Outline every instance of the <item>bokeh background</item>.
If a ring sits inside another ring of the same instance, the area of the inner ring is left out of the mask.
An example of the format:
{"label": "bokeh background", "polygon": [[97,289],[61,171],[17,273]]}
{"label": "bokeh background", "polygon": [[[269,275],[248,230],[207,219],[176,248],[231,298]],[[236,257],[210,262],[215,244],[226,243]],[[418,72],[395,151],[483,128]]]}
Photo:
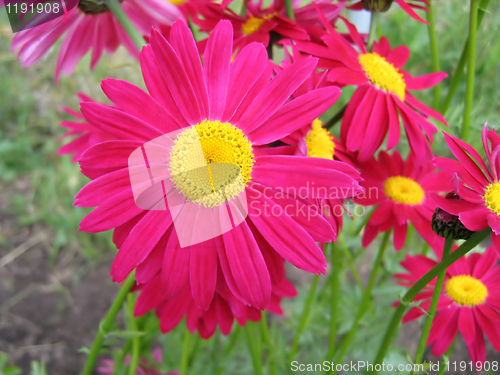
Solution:
{"label": "bokeh background", "polygon": [[[100,320],[111,303],[118,288],[110,281],[109,270],[115,252],[110,233],[90,234],[78,232],[78,224],[88,211],[72,206],[73,198],[87,181],[69,155],[57,156],[65,129],[59,126],[62,120],[72,120],[60,107],[78,108],[77,92],[82,92],[100,101],[107,101],[98,86],[105,77],[125,79],[144,88],[139,65],[121,48],[115,55],[103,57],[94,72],[90,71],[89,56],[81,61],[72,77],[62,76],[58,85],[53,81],[57,56],[56,49],[34,66],[22,68],[9,48],[13,35],[4,9],[0,9],[0,374],[8,374],[7,363],[20,367],[9,374],[41,374],[46,373],[52,375],[71,375],[79,373],[85,358],[85,348],[90,346]],[[471,137],[479,152],[480,129],[486,120],[498,128],[500,124],[500,2],[493,0],[485,16],[478,35],[478,60]],[[401,290],[390,276],[400,270],[399,263],[405,254],[420,251],[423,245],[414,232],[400,254],[391,249],[386,254],[381,280],[375,290],[374,299],[345,361],[372,360],[388,321],[391,308]],[[360,296],[358,283],[365,283],[372,259],[372,250],[361,250],[360,237],[354,234],[362,218],[347,221],[340,243],[344,271],[342,278],[339,333],[346,332],[350,327]],[[396,5],[380,19],[379,34],[387,37],[393,46],[404,44],[411,48],[411,56],[405,68],[416,75],[432,72],[427,27],[411,19]],[[454,70],[467,35],[468,19],[468,1],[442,0],[435,2],[441,69],[450,74]],[[245,342],[237,332],[229,338],[218,336],[208,342],[194,341],[200,348],[191,368],[193,374],[201,374],[211,365],[223,374],[252,374],[252,368]],[[328,327],[328,292],[322,290],[323,276],[316,297],[316,302],[301,340],[297,360],[302,363],[322,362],[326,358]],[[271,334],[281,350],[292,341],[311,281],[310,275],[296,271],[290,275],[299,290],[299,297],[284,303],[285,316],[272,318]],[[148,339],[161,346],[164,354],[163,370],[178,369],[181,330],[177,329],[167,336],[153,337],[158,328],[154,316],[145,316],[145,321],[153,332]],[[420,322],[404,326],[388,358],[393,363],[408,363],[418,343]],[[452,133],[459,134],[466,83],[463,79],[456,96],[446,116]],[[109,339],[109,357],[114,356],[113,345],[121,346],[128,337],[124,327],[119,327]],[[464,344],[459,337],[451,361],[470,360]],[[433,148],[435,153],[446,156],[442,137],[438,135]],[[432,102],[432,91],[417,92],[417,97],[429,106]],[[278,352],[283,372],[290,368],[285,353]],[[234,339],[233,352],[227,353],[217,350],[219,344],[231,345]],[[500,356],[488,345],[488,361],[500,360]],[[353,90],[345,89],[336,109],[349,98]],[[449,78],[442,83],[441,94],[443,100],[449,84]],[[427,360],[437,361],[427,352]]]}

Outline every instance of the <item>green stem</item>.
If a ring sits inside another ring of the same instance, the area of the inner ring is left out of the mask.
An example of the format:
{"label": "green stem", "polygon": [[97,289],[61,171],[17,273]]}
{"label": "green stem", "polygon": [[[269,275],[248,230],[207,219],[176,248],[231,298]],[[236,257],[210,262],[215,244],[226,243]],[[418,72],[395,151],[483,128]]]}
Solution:
{"label": "green stem", "polygon": [[[128,371],[128,375],[135,375],[139,363],[140,349],[140,337],[135,335],[132,339],[132,349],[131,358]],[[129,292],[128,297],[128,310],[130,322],[130,328],[132,332],[137,332],[138,330],[137,320],[134,317],[135,299],[133,294]]]}
{"label": "green stem", "polygon": [[245,1],[246,0],[243,0],[242,5],[242,7],[240,11],[240,15],[241,17],[245,17],[246,15],[247,9],[247,5]]}
{"label": "green stem", "polygon": [[[433,7],[430,2],[427,8],[428,12],[427,15],[427,20],[429,23],[428,28],[430,43],[432,59],[433,68],[433,72],[440,72],[439,56],[436,33],[435,29],[434,6]],[[434,88],[434,95],[433,108],[437,110],[439,108],[440,90],[440,84],[437,84]]]}
{"label": "green stem", "polygon": [[337,250],[337,246],[332,243],[331,246],[331,252],[330,263],[332,266],[330,284],[331,293],[330,298],[330,325],[328,353],[328,359],[333,358],[335,350],[335,343],[337,334],[336,330],[337,322],[337,318],[338,302],[340,282],[339,283],[340,271],[340,262],[338,258]]}
{"label": "green stem", "polygon": [[[440,262],[419,279],[406,293],[401,299],[401,301],[394,312],[385,334],[383,341],[380,347],[375,360],[374,365],[381,364],[384,359],[402,318],[409,304],[423,288],[444,270],[446,269],[488,237],[491,233],[491,228],[487,228],[482,231],[473,233],[471,237],[458,248]],[[370,374],[376,374],[378,371],[371,371]]]}
{"label": "green stem", "polygon": [[128,17],[123,10],[118,0],[105,0],[106,5],[127,33],[133,42],[139,50],[147,44],[142,36],[132,23]]}
{"label": "green stem", "polygon": [[438,374],[436,375],[442,375],[445,373],[447,369],[445,365],[449,360],[454,349],[454,348],[456,341],[456,336],[452,343],[443,356],[443,358],[440,364],[440,370]]}
{"label": "green stem", "polygon": [[378,250],[369,281],[363,293],[361,301],[353,324],[349,332],[343,341],[341,348],[339,350],[339,354],[336,359],[335,363],[341,363],[356,333],[362,318],[369,309],[369,303],[372,296],[373,287],[374,287],[382,261],[391,234],[390,230],[385,233]]}
{"label": "green stem", "polygon": [[372,12],[371,15],[371,19],[370,28],[367,45],[368,49],[368,51],[372,51],[372,47],[377,35],[377,30],[379,14],[378,12]]}
{"label": "green stem", "polygon": [[463,118],[463,125],[461,135],[461,139],[467,139],[470,123],[470,116],[472,111],[474,84],[475,73],[476,53],[476,43],[477,27],[479,3],[480,0],[471,0],[468,47],[467,78],[466,93]]}
{"label": "green stem", "polygon": [[354,232],[354,236],[359,236],[359,235],[371,217],[376,208],[372,208],[368,213],[364,215],[363,219],[355,229]]}
{"label": "green stem", "polygon": [[278,375],[278,372],[276,364],[276,360],[274,350],[274,345],[271,339],[269,332],[267,320],[267,311],[262,311],[261,325],[262,335],[267,348],[268,357],[268,361],[270,369],[271,375]]}
{"label": "green stem", "polygon": [[362,291],[364,290],[364,286],[353,262],[353,260],[346,243],[345,242],[343,238],[343,236],[339,235],[338,237],[338,241],[348,261],[348,264],[350,268],[357,285],[360,289]]}
{"label": "green stem", "polygon": [[299,341],[301,336],[307,325],[308,319],[312,304],[314,300],[319,280],[319,275],[315,275],[313,281],[300,319],[299,324],[292,346],[291,350],[289,354],[289,362],[293,361],[296,354],[297,354]]}
{"label": "green stem", "polygon": [[109,332],[124,301],[131,288],[135,285],[135,272],[132,272],[123,284],[105,317],[100,324],[99,330],[96,335],[88,357],[81,375],[91,375],[98,357],[101,348],[104,342],[105,337]]}
{"label": "green stem", "polygon": [[[458,63],[454,75],[453,73],[447,96],[443,104],[440,109],[440,112],[444,115],[449,108],[458,88],[464,69],[467,60],[469,39],[467,39],[465,43]],[[480,7],[478,11],[478,20],[477,22],[478,28],[481,23],[483,19],[486,10],[488,6],[489,0],[482,0]]]}
{"label": "green stem", "polygon": [[292,0],[284,0],[286,10],[286,14],[289,19],[294,20],[295,20],[294,11],[293,7]]}
{"label": "green stem", "polygon": [[192,335],[186,325],[183,340],[183,346],[181,358],[180,373],[180,375],[186,375],[188,370],[189,364],[190,345],[191,341]]}
{"label": "green stem", "polygon": [[[442,288],[444,281],[446,273],[446,268],[439,273],[434,290],[432,297],[430,306],[428,311],[428,315],[425,321],[419,343],[416,353],[415,357],[414,364],[420,364],[422,360],[431,328],[434,316],[436,312],[439,299],[440,299]],[[454,240],[452,239],[446,239],[444,245],[442,259],[446,258],[451,252],[453,246]]]}
{"label": "green stem", "polygon": [[334,127],[335,124],[342,119],[343,116],[347,107],[347,104],[346,104],[324,125],[325,128],[329,130]]}
{"label": "green stem", "polygon": [[262,352],[259,348],[260,344],[257,343],[254,334],[254,326],[252,322],[248,321],[244,329],[246,336],[248,345],[251,355],[255,375],[263,375],[262,360],[262,355],[261,357]]}

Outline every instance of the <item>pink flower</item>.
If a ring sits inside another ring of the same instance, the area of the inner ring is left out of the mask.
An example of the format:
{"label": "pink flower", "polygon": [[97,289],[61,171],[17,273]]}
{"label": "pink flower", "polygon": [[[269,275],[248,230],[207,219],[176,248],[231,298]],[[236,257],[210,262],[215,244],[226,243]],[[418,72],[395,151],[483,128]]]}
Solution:
{"label": "pink flower", "polygon": [[[62,71],[69,76],[74,70],[78,62],[92,49],[91,68],[94,68],[104,51],[111,54],[122,44],[132,56],[139,57],[138,50],[126,32],[105,5],[100,3],[96,4],[87,0],[81,0],[78,6],[74,8],[64,16],[49,22],[18,33],[14,38],[12,44],[12,51],[19,50],[18,56],[24,67],[39,61],[61,37],[65,34],[59,53],[56,70],[56,82],[59,78]],[[123,9],[137,29],[144,35],[148,35],[152,26],[171,25],[177,18],[183,18],[182,13],[173,5],[167,1],[161,0],[123,0],[122,5]]]}
{"label": "pink flower", "polygon": [[446,73],[433,73],[414,78],[402,68],[411,53],[405,45],[392,49],[387,39],[383,37],[373,47],[373,52],[369,53],[355,27],[344,19],[351,36],[360,52],[351,45],[324,20],[324,24],[330,33],[322,37],[324,45],[303,41],[295,42],[301,51],[320,57],[318,68],[328,69],[327,80],[341,87],[348,85],[358,86],[349,102],[342,120],[340,139],[351,153],[360,149],[358,157],[360,161],[367,161],[382,144],[387,134],[387,149],[392,149],[398,144],[400,137],[399,115],[401,116],[412,152],[420,156],[416,161],[430,157],[432,153],[426,136],[432,141],[433,134],[437,132],[436,128],[426,117],[431,116],[446,125],[446,121],[441,114],[426,106],[413,97],[409,91],[427,89],[437,84],[446,77]]}
{"label": "pink flower", "polygon": [[[192,334],[197,330],[201,338],[208,339],[214,334],[218,325],[222,334],[226,335],[230,333],[235,318],[239,325],[244,326],[248,320],[255,322],[261,320],[261,311],[245,304],[235,297],[228,286],[222,273],[218,273],[215,295],[207,309],[200,308],[194,300],[189,287],[186,288],[173,298],[166,298],[163,293],[161,275],[159,274],[146,283],[138,286],[140,292],[134,312],[135,316],[140,316],[154,309],[160,321],[160,329],[165,334],[174,329],[186,316],[186,324]],[[280,304],[283,297],[291,298],[297,295],[296,289],[284,276],[284,263],[282,258],[274,262],[273,285],[270,303],[266,310],[279,316],[283,314]]]}
{"label": "pink flower", "polygon": [[[226,20],[218,24],[208,40],[202,65],[191,33],[183,21],[178,21],[172,27],[169,44],[157,31],[152,32],[151,43],[141,53],[142,70],[150,95],[128,82],[109,79],[103,82],[103,90],[117,108],[95,103],[82,102],[82,113],[89,124],[114,136],[117,140],[100,143],[87,150],[79,161],[85,174],[95,179],[77,194],[76,206],[96,207],[80,224],[81,231],[96,232],[115,229],[114,240],[119,250],[112,267],[111,274],[115,282],[122,282],[135,267],[140,268],[147,257],[152,256],[155,260],[145,274],[135,277],[139,283],[147,282],[160,272],[161,289],[164,297],[173,299],[189,285],[196,305],[204,310],[208,309],[215,295],[217,274],[222,272],[233,295],[245,304],[263,310],[271,303],[274,257],[284,258],[297,267],[313,273],[324,273],[326,264],[323,252],[316,242],[329,242],[337,236],[325,219],[293,192],[299,189],[306,197],[325,198],[331,189],[350,197],[362,190],[357,183],[358,171],[344,163],[331,160],[279,155],[254,155],[254,147],[268,144],[285,136],[311,122],[333,104],[340,94],[340,89],[333,87],[320,88],[287,103],[290,95],[302,84],[315,68],[317,59],[309,58],[288,66],[271,80],[272,72],[264,45],[253,43],[245,47],[231,64],[233,33],[232,25]],[[162,145],[157,152],[169,163],[154,180],[166,188],[160,198],[164,206],[161,210],[146,210],[139,207],[131,187],[129,164],[129,156],[144,145],[174,131],[178,134],[172,143]],[[243,182],[223,198],[212,186],[209,195],[198,196],[198,191],[208,188],[200,182],[184,182],[173,177],[183,176],[179,168],[193,161],[189,141],[195,132],[202,140],[205,161],[238,167]],[[182,247],[179,241],[187,235],[194,236],[216,224],[211,215],[228,215],[228,207],[236,225],[233,229],[211,239],[192,246]],[[190,223],[181,234],[174,225],[180,214]],[[166,194],[167,200],[174,198],[180,201],[173,212],[163,202]],[[248,201],[248,216],[239,209],[242,196]],[[298,211],[285,211],[289,204]]]}
{"label": "pink flower", "polygon": [[[432,345],[432,355],[437,356],[443,355],[453,341],[459,330],[467,345],[471,359],[475,363],[484,361],[486,357],[484,334],[488,337],[494,348],[500,353],[500,268],[496,266],[498,258],[491,246],[484,254],[472,253],[467,257],[463,257],[447,269],[442,291],[437,308],[437,313],[433,321],[427,345]],[[421,255],[416,256],[409,256],[400,264],[409,272],[393,275],[400,280],[398,284],[410,287],[421,277],[433,267],[437,262]],[[428,311],[436,282],[436,278],[415,297],[414,302],[420,302],[421,308]],[[418,318],[424,314],[419,308],[413,306],[403,319],[403,324]]]}
{"label": "pink flower", "polygon": [[470,230],[479,231],[489,227],[493,230],[492,237],[493,244],[500,255],[500,186],[498,170],[499,166],[500,138],[494,130],[488,131],[486,122],[483,128],[482,135],[483,144],[489,168],[485,163],[477,151],[465,142],[451,135],[444,133],[446,143],[457,160],[439,157],[434,159],[434,166],[452,172],[461,180],[456,183],[455,190],[462,200],[447,200],[436,195],[432,196],[437,203],[439,207],[451,214],[459,216],[460,221]]}
{"label": "pink flower", "polygon": [[374,157],[367,162],[359,164],[363,180],[361,184],[365,190],[362,194],[355,198],[355,202],[364,206],[377,206],[365,227],[362,243],[364,247],[370,244],[379,233],[394,229],[394,245],[397,251],[404,247],[407,231],[407,223],[411,222],[420,235],[434,248],[441,249],[443,240],[432,231],[431,221],[433,213],[436,207],[434,200],[428,197],[428,193],[448,192],[453,189],[452,174],[441,171],[437,172],[435,168],[429,161],[419,168],[415,161],[416,156],[410,154],[405,162],[397,150],[391,155],[381,150],[377,161]]}
{"label": "pink flower", "polygon": [[[151,364],[147,359],[141,359],[136,371],[136,375],[179,375],[179,372],[177,371],[166,373],[162,373],[156,369],[155,364]],[[100,361],[100,365],[97,369],[98,373],[106,375],[113,375],[115,368],[115,361],[108,359],[104,359]],[[162,355],[161,348],[157,347],[158,348],[153,349],[152,354],[154,361],[158,364],[162,364]],[[128,365],[130,362],[130,355],[127,355],[125,359],[125,365]]]}

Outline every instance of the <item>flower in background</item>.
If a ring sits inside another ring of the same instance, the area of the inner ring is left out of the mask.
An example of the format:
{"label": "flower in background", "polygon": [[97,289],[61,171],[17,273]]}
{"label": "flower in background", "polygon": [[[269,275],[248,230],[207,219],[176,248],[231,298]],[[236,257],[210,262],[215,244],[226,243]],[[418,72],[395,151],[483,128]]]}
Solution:
{"label": "flower in background", "polygon": [[[84,121],[84,117],[81,113],[68,108],[61,108],[66,112],[80,121],[65,121],[61,122],[60,126],[70,129],[63,137],[62,139],[69,137],[75,137],[73,140],[61,147],[58,153],[59,155],[70,154],[75,154],[72,158],[72,162],[76,162],[80,157],[84,151],[94,145],[104,141],[116,139],[114,136],[91,125]],[[81,93],[77,94],[77,95],[82,102],[95,102],[93,99]]]}
{"label": "flower in background", "polygon": [[[320,88],[291,101],[289,97],[307,78],[316,67],[316,59],[308,58],[287,67],[271,80],[273,67],[269,63],[265,47],[257,42],[244,47],[231,64],[233,33],[231,22],[222,21],[216,26],[207,43],[202,66],[192,34],[183,21],[177,21],[172,27],[169,44],[158,32],[153,31],[150,44],[141,53],[142,72],[150,95],[128,82],[109,79],[103,82],[103,90],[117,108],[96,103],[82,102],[82,113],[89,124],[114,135],[118,140],[99,143],[86,151],[79,160],[81,167],[95,179],[81,190],[77,197],[76,206],[96,207],[80,224],[80,231],[99,232],[115,228],[114,241],[119,249],[111,270],[113,281],[122,282],[135,267],[139,268],[147,257],[155,256],[154,268],[147,271],[146,276],[135,278],[140,283],[147,282],[161,270],[161,291],[166,298],[174,298],[189,285],[195,304],[203,310],[208,309],[215,295],[217,274],[222,272],[233,295],[243,303],[261,310],[269,306],[272,298],[274,259],[284,258],[298,268],[315,273],[324,273],[326,264],[324,254],[316,242],[329,242],[337,236],[326,220],[298,197],[285,194],[279,190],[298,191],[306,197],[325,198],[331,189],[350,197],[362,190],[356,181],[360,176],[352,166],[330,160],[282,155],[254,155],[254,147],[269,144],[310,123],[332,105],[341,93],[336,87]],[[128,163],[130,154],[150,141],[177,130],[178,136],[173,143],[159,150],[166,155],[169,165],[156,178],[166,187],[161,198],[178,198],[180,203],[174,212],[168,209],[146,210],[139,207],[132,192]],[[202,195],[198,201],[191,197],[208,188],[200,182],[185,184],[171,178],[180,167],[190,162],[192,137],[201,138],[205,161],[238,167],[244,181],[228,196],[212,201],[214,194]],[[204,214],[227,214],[229,206],[234,220],[241,224],[219,236],[193,246],[181,247],[179,237],[186,233],[175,232],[173,222],[188,203],[192,210],[189,223],[211,223]],[[243,194],[248,201],[248,216],[244,218],[236,205]],[[297,212],[285,211],[289,204],[297,208]]]}
{"label": "flower in background", "polygon": [[[352,10],[361,10],[363,9],[374,12],[383,12],[388,11],[394,1],[409,15],[413,18],[425,24],[428,24],[428,22],[422,19],[414,10],[415,9],[422,10],[428,12],[427,8],[421,4],[429,5],[431,0],[359,0],[358,2],[354,1],[348,8]],[[352,0],[338,0],[342,2],[347,2]]]}
{"label": "flower in background", "polygon": [[[137,367],[135,375],[179,375],[179,372],[177,371],[166,373],[162,373],[156,369],[157,364],[162,364],[162,353],[161,348],[157,347],[151,353],[156,364],[152,364],[145,359],[141,359],[138,367]],[[100,365],[97,369],[98,373],[106,375],[113,375],[115,371],[116,362],[110,359],[104,359],[100,361]],[[130,355],[127,355],[125,359],[125,365],[128,365],[130,362]]]}
{"label": "flower in background", "polygon": [[[496,266],[499,259],[491,246],[484,254],[474,253],[461,258],[447,269],[442,291],[437,308],[437,313],[433,321],[427,345],[432,345],[432,355],[437,356],[443,355],[452,343],[459,330],[467,345],[471,359],[475,363],[484,361],[486,357],[484,334],[488,337],[494,348],[500,353],[500,267]],[[397,284],[410,287],[427,272],[438,263],[434,260],[418,254],[418,256],[409,256],[400,264],[409,272],[393,275],[400,280]],[[428,311],[436,282],[435,278],[415,297],[414,302],[420,302],[420,307]],[[414,320],[423,315],[422,309],[413,306],[403,319],[403,323]]]}
{"label": "flower in background", "polygon": [[[73,72],[78,62],[92,49],[91,68],[94,68],[104,51],[111,54],[122,44],[132,56],[139,58],[139,52],[129,36],[106,6],[102,0],[81,0],[78,5],[65,15],[47,23],[20,32],[15,35],[11,47],[13,51],[19,51],[18,56],[24,66],[30,65],[41,59],[55,44],[61,37],[65,34],[59,53],[56,70],[56,80],[57,82],[62,72],[69,75]],[[170,2],[163,0],[122,0],[121,4],[124,11],[141,34],[149,35],[152,26],[171,25],[176,19],[183,18],[182,13]]]}
{"label": "flower in background", "polygon": [[[146,283],[136,287],[140,292],[134,312],[134,316],[140,316],[154,309],[156,314],[159,319],[161,331],[166,334],[172,330],[186,317],[186,324],[191,333],[198,331],[201,338],[208,339],[214,334],[217,326],[223,335],[230,334],[235,318],[239,325],[244,326],[248,320],[255,322],[261,320],[261,311],[245,304],[235,297],[226,283],[224,275],[219,273],[217,279],[217,288],[213,299],[207,309],[199,308],[193,298],[189,286],[172,298],[165,298],[162,288],[161,273]],[[280,304],[283,297],[292,298],[297,295],[296,289],[285,277],[284,262],[282,258],[274,263],[273,285],[270,303],[266,310],[274,314],[281,315],[283,314]]]}
{"label": "flower in background", "polygon": [[340,87],[348,85],[358,86],[349,102],[342,120],[340,138],[350,152],[359,151],[358,157],[360,161],[367,161],[382,144],[387,134],[387,149],[392,149],[398,144],[400,137],[400,129],[399,116],[401,116],[412,152],[420,157],[415,161],[424,160],[432,155],[427,137],[432,141],[433,134],[437,132],[437,128],[428,120],[427,116],[432,117],[446,125],[446,120],[436,111],[424,105],[411,95],[409,91],[426,89],[434,86],[446,77],[446,73],[441,72],[428,74],[418,77],[413,77],[407,72],[401,69],[408,59],[410,51],[405,45],[392,49],[387,39],[383,36],[378,43],[374,43],[373,52],[367,52],[361,37],[353,25],[343,19],[359,52],[343,37],[332,28],[325,19],[324,23],[329,33],[321,38],[325,45],[304,41],[296,41],[298,48],[302,51],[319,57],[319,68],[328,69],[327,80]]}
{"label": "flower in background", "polygon": [[364,206],[377,206],[365,227],[362,242],[364,247],[370,244],[379,233],[394,229],[394,247],[399,251],[404,245],[407,233],[407,225],[410,221],[420,235],[435,249],[441,248],[442,240],[432,231],[431,220],[437,204],[427,194],[432,193],[448,192],[453,189],[452,174],[444,171],[439,171],[428,161],[420,168],[415,161],[416,156],[410,154],[405,162],[397,150],[390,155],[385,151],[381,151],[378,156],[378,160],[374,157],[367,162],[358,164],[363,179],[361,183],[365,191],[355,198],[355,202]]}
{"label": "flower in background", "polygon": [[482,135],[483,144],[489,168],[485,163],[477,151],[465,142],[451,135],[444,133],[445,140],[450,150],[457,160],[439,157],[434,159],[434,166],[453,173],[460,179],[454,188],[461,200],[448,200],[436,195],[432,195],[438,206],[453,215],[457,215],[462,223],[470,230],[479,231],[489,227],[493,230],[492,237],[492,242],[500,256],[500,181],[498,171],[500,167],[500,138],[496,133],[494,129],[489,131],[486,123],[483,128]]}
{"label": "flower in background", "polygon": [[[234,50],[238,51],[251,42],[260,42],[267,46],[281,39],[304,40],[309,40],[308,28],[322,25],[313,4],[309,4],[299,9],[300,1],[293,1],[295,21],[290,20],[286,15],[284,0],[276,0],[268,7],[264,8],[262,1],[248,1],[245,16],[240,16],[224,6],[229,2],[218,4],[211,4],[199,9],[199,16],[192,21],[199,26],[202,32],[210,33],[221,19],[228,19],[234,27]],[[321,8],[330,22],[334,22],[344,7],[324,1],[318,1],[317,7]],[[202,48],[206,40],[199,42]]]}

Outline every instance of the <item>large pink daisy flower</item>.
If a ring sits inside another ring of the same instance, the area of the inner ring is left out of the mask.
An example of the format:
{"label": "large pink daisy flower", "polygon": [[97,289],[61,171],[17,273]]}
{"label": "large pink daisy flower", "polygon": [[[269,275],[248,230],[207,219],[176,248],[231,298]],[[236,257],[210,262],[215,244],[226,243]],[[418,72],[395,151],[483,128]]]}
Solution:
{"label": "large pink daisy flower", "polygon": [[438,168],[455,173],[460,180],[455,187],[456,192],[462,200],[448,200],[438,196],[433,196],[439,207],[451,214],[459,216],[460,221],[471,231],[479,231],[489,227],[493,230],[492,237],[493,244],[500,255],[500,177],[499,173],[500,167],[500,138],[493,129],[489,132],[485,123],[482,133],[483,146],[485,151],[489,167],[485,163],[477,151],[465,142],[451,135],[444,133],[446,143],[457,160],[439,157],[434,159],[434,163]]}
{"label": "large pink daisy flower", "polygon": [[[265,309],[271,301],[273,261],[284,258],[297,267],[313,273],[324,273],[326,264],[323,252],[316,242],[329,242],[337,236],[325,219],[305,203],[302,197],[326,198],[332,189],[351,197],[362,190],[357,183],[358,171],[338,161],[291,156],[259,156],[254,154],[253,147],[273,142],[311,122],[333,104],[340,94],[340,89],[333,87],[320,88],[287,103],[288,98],[316,67],[317,59],[309,58],[290,65],[271,80],[272,72],[264,45],[253,43],[245,47],[231,64],[233,29],[229,21],[220,21],[207,43],[202,66],[192,34],[182,20],[172,26],[169,43],[156,31],[152,32],[151,43],[141,53],[142,70],[150,95],[126,81],[107,80],[102,84],[105,93],[118,109],[97,103],[82,102],[82,112],[88,123],[121,139],[97,144],[85,152],[79,160],[83,170],[94,178],[77,196],[77,206],[97,207],[80,223],[82,231],[97,232],[116,228],[114,238],[119,250],[111,270],[114,281],[120,282],[149,256],[154,257],[155,268],[148,271],[146,278],[150,279],[161,270],[162,293],[167,297],[177,296],[189,283],[195,303],[204,310],[209,307],[215,292],[217,272],[223,272],[230,290],[243,303],[259,309]],[[136,198],[131,181],[139,167],[129,167],[129,157],[155,143],[160,147],[151,149],[161,157],[149,165],[155,184],[152,189],[162,187],[147,210]],[[195,245],[184,247],[181,242],[227,224],[214,219],[228,217],[229,208],[234,229]],[[200,170],[207,175],[207,181],[198,180],[183,168],[200,162],[192,159],[198,149],[202,150]],[[208,166],[213,164],[230,165],[240,179],[234,181],[229,173],[213,177]],[[186,221],[185,231],[178,231],[179,217]],[[244,198],[249,202],[247,212],[241,209]]]}
{"label": "large pink daisy flower", "polygon": [[406,238],[408,221],[412,224],[422,237],[434,248],[441,248],[442,240],[432,231],[431,220],[437,204],[427,194],[431,192],[435,193],[448,192],[453,189],[452,174],[442,171],[438,171],[429,161],[419,168],[415,161],[416,156],[410,154],[405,162],[397,150],[390,155],[384,151],[380,151],[378,159],[373,158],[367,162],[359,164],[363,180],[361,184],[366,190],[356,198],[355,202],[364,206],[377,206],[365,227],[362,243],[365,248],[379,233],[394,229],[394,247],[399,251],[404,245]]}
{"label": "large pink daisy flower", "polygon": [[[484,362],[486,355],[484,333],[496,350],[500,352],[500,269],[497,265],[498,258],[491,246],[484,254],[473,253],[466,257],[461,258],[447,269],[442,291],[437,308],[437,313],[433,321],[427,345],[432,345],[432,355],[437,356],[443,355],[453,341],[459,330],[468,347],[470,356],[473,362]],[[410,287],[427,272],[438,263],[434,260],[420,256],[409,256],[400,264],[409,272],[393,275],[401,280],[398,284]],[[435,278],[413,300],[420,302],[420,307],[425,310],[429,309],[436,280]],[[418,318],[424,314],[420,308],[414,307],[403,317],[403,324]]]}
{"label": "large pink daisy flower", "polygon": [[[78,6],[69,11],[66,15],[44,24],[17,33],[12,42],[12,51],[19,51],[19,58],[24,66],[30,65],[41,59],[58,40],[65,34],[59,53],[56,70],[56,82],[62,72],[68,75],[72,73],[79,61],[92,49],[91,68],[95,67],[103,52],[112,53],[122,44],[132,56],[138,57],[138,50],[126,32],[102,1],[81,0]],[[170,25],[177,19],[184,17],[176,6],[165,0],[121,0],[123,9],[134,25],[143,35],[148,35],[152,26]]]}
{"label": "large pink daisy flower", "polygon": [[402,68],[408,59],[410,51],[405,45],[392,49],[387,39],[383,36],[379,42],[374,44],[372,53],[367,51],[361,37],[353,25],[346,22],[351,36],[360,52],[351,45],[325,21],[325,25],[329,33],[322,37],[324,45],[303,41],[295,41],[301,51],[320,57],[318,68],[328,69],[327,79],[334,84],[341,86],[352,85],[357,87],[346,109],[341,126],[341,139],[352,153],[360,149],[358,157],[362,162],[368,160],[382,144],[387,134],[387,148],[391,149],[398,144],[400,137],[400,129],[399,116],[401,116],[411,149],[424,160],[431,155],[430,145],[425,135],[432,141],[433,134],[437,132],[436,126],[428,120],[427,115],[447,124],[442,115],[418,101],[408,91],[427,89],[437,84],[446,77],[446,73],[433,73],[414,78]]}

